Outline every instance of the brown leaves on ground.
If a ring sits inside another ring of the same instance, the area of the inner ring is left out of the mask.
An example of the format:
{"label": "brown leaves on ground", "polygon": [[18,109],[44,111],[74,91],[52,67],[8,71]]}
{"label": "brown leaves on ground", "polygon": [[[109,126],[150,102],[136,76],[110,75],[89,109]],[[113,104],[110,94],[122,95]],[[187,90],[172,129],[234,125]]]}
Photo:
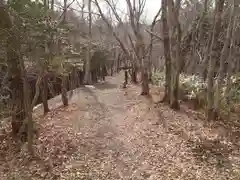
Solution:
{"label": "brown leaves on ground", "polygon": [[[211,123],[204,122],[201,112],[193,111],[183,105],[180,111],[176,112],[161,104],[155,105],[154,101],[159,101],[159,94],[163,91],[152,88],[152,99],[147,99],[139,95],[140,89],[136,86],[130,85],[125,89],[119,88],[123,77],[118,76],[109,78],[107,83],[97,85],[93,88],[81,88],[74,93],[70,104],[68,108],[61,107],[55,108],[45,117],[36,116],[37,128],[39,129],[34,146],[36,154],[35,158],[28,157],[25,145],[18,151],[14,151],[16,147],[5,131],[4,140],[0,147],[1,156],[0,175],[2,180],[8,177],[16,177],[20,179],[36,179],[83,180],[91,179],[110,180],[122,179],[127,180],[173,180],[177,179],[182,180],[239,179],[240,158],[239,145],[237,130],[231,131],[232,129],[219,122]],[[51,104],[59,104],[59,100],[56,98],[51,100]],[[234,139],[232,132],[236,135]]]}
{"label": "brown leaves on ground", "polygon": [[[34,146],[35,154],[33,158],[28,155],[26,145],[21,145],[13,142],[9,134],[5,135],[3,142],[0,147],[1,147],[1,179],[7,179],[11,178],[20,179],[30,179],[28,178],[37,179],[59,179],[61,172],[65,170],[65,165],[73,153],[77,150],[78,142],[77,134],[73,130],[71,126],[71,121],[70,114],[78,110],[76,104],[70,104],[68,108],[59,107],[51,111],[51,112],[41,119],[36,117],[38,133],[36,137]],[[8,133],[10,133],[10,129],[8,126]]]}

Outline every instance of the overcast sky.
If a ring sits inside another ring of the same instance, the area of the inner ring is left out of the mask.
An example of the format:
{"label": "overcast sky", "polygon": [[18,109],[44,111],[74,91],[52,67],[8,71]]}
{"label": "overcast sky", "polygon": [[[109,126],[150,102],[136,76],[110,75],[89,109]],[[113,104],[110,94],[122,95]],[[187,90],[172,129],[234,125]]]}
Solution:
{"label": "overcast sky", "polygon": [[[145,9],[144,16],[146,16],[146,20],[149,22],[151,22],[158,11],[161,5],[161,1],[159,0],[146,0],[146,4]],[[126,0],[119,0],[119,1],[118,5],[120,9],[123,9],[126,13],[127,11],[127,9]]]}
{"label": "overcast sky", "polygon": [[[142,20],[146,21],[147,23],[151,23],[154,17],[158,11],[161,5],[161,1],[159,0],[146,0],[145,10],[143,16],[142,15]],[[118,1],[117,7],[119,12],[122,12],[122,14],[126,14],[127,13],[127,9],[126,0],[115,0]],[[70,6],[79,9],[79,6],[74,3]],[[102,10],[106,12],[106,3],[103,7],[101,3]],[[80,0],[76,0],[81,3],[82,1]],[[61,0],[59,1],[63,3],[63,0]],[[84,9],[87,10],[87,7]],[[72,2],[70,0],[68,1]],[[101,0],[98,1],[101,2]]]}

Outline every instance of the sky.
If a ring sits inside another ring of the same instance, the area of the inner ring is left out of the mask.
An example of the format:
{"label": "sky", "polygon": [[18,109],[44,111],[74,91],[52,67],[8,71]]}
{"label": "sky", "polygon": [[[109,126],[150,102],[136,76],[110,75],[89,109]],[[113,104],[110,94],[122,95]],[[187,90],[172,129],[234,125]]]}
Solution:
{"label": "sky", "polygon": [[[159,0],[146,0],[145,10],[143,16],[142,15],[142,20],[148,23],[151,23],[154,17],[158,11],[161,5],[161,1]],[[120,10],[118,11],[123,13],[121,14],[126,14],[127,12],[127,7],[126,0],[116,0],[114,1],[118,1],[117,6],[117,8]],[[107,12],[107,8],[103,8],[107,6],[105,5],[103,6],[101,6],[103,11]],[[78,9],[79,5],[78,7],[74,2],[71,6]],[[76,0],[79,2],[81,2],[81,0]],[[84,9],[87,10],[87,7]],[[72,2],[70,0],[68,1]],[[101,0],[98,1],[101,2]],[[59,0],[62,1],[64,0]]]}
{"label": "sky", "polygon": [[[158,11],[161,5],[161,1],[159,0],[146,0],[146,2],[144,14],[143,16],[145,16],[147,22],[151,22]],[[126,13],[127,11],[127,9],[126,0],[119,0],[119,4],[118,2],[119,9],[123,9]]]}

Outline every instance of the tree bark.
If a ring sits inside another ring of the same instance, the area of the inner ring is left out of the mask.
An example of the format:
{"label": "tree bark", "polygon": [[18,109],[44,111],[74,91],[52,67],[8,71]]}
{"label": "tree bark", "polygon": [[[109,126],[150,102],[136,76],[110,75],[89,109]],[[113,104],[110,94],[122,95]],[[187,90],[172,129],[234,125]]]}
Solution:
{"label": "tree bark", "polygon": [[126,88],[128,83],[128,72],[126,68],[124,71],[124,79],[123,88]]}
{"label": "tree bark", "polygon": [[[41,92],[41,98],[43,106],[44,111],[44,115],[48,113],[50,111],[48,105],[48,77],[46,72],[45,72],[47,67],[46,67],[45,63],[41,63],[40,66],[41,66],[40,69],[41,82],[40,86]],[[49,54],[48,55],[48,57],[47,62],[51,61],[53,57],[52,50],[53,52],[54,46],[53,39],[53,35],[51,32],[50,37],[50,38],[45,44],[45,53]],[[51,8],[53,11],[54,5],[54,0],[52,0],[51,3]],[[44,3],[45,7],[48,8],[49,3]],[[49,20],[47,25],[50,26],[49,22]]]}
{"label": "tree bark", "polygon": [[170,100],[171,86],[171,61],[170,50],[169,33],[169,29],[167,21],[167,0],[162,0],[162,29],[164,41],[163,42],[164,49],[165,65],[165,93],[164,97],[162,101],[167,103],[170,104]]}
{"label": "tree bark", "polygon": [[172,0],[170,1],[168,0],[169,18],[170,30],[170,37],[171,41],[170,42],[171,60],[175,60],[171,63],[172,65],[172,76],[171,80],[172,86],[171,90],[170,107],[175,110],[179,110],[180,109],[179,100],[179,85],[180,67],[182,59],[181,54],[181,33],[181,27],[179,21],[179,12],[180,8],[181,0],[177,0],[175,6],[173,1]]}
{"label": "tree bark", "polygon": [[88,12],[89,10],[88,14],[89,18],[88,23],[88,34],[90,41],[89,39],[87,50],[86,64],[85,69],[85,83],[88,84],[92,84],[91,69],[91,42],[90,42],[92,35],[92,30],[91,32],[92,24],[92,17],[91,8],[92,10],[91,6],[92,0],[89,0],[88,3]]}
{"label": "tree bark", "polygon": [[131,79],[132,83],[137,84],[137,68],[135,63],[133,63],[132,74],[131,75]]}
{"label": "tree bark", "polygon": [[45,114],[46,114],[50,111],[48,105],[48,77],[46,73],[44,73],[43,76],[41,86],[42,86],[41,91],[41,97],[43,105],[44,113]]}
{"label": "tree bark", "polygon": [[235,62],[233,61],[232,56],[232,51],[234,42],[233,37],[231,40],[230,51],[227,61],[228,61],[227,72],[226,81],[227,79],[226,85],[227,83],[225,92],[226,98],[226,102],[228,114],[228,120],[231,120],[231,116],[232,108],[233,107],[230,102],[231,100],[231,95],[230,93],[232,84],[231,77],[233,73],[234,65]]}
{"label": "tree bark", "polygon": [[148,73],[147,69],[143,69],[142,72],[142,76],[141,74],[142,78],[141,77],[142,81],[142,84],[141,95],[145,96],[149,96],[149,82]]}
{"label": "tree bark", "polygon": [[147,60],[144,56],[145,52],[145,47],[144,43],[142,39],[142,37],[137,38],[140,40],[139,51],[139,57],[138,57],[140,61],[141,65],[141,78],[142,82],[141,87],[142,85],[141,91],[141,95],[148,96],[149,96],[149,85],[148,68],[148,64]]}
{"label": "tree bark", "polygon": [[[0,3],[0,27],[8,32],[8,34],[6,34],[7,38],[7,45],[6,49],[7,53],[7,59],[8,71],[9,79],[11,80],[10,87],[12,91],[12,123],[11,121],[12,127],[12,133],[15,138],[18,134],[25,118],[26,116],[24,106],[24,94],[23,87],[22,74],[20,66],[20,47],[21,47],[19,38],[18,33],[16,33],[10,17],[8,13],[8,10],[3,3]],[[25,127],[24,130],[26,130]]]}
{"label": "tree bark", "polygon": [[207,14],[207,12],[208,8],[207,10],[209,0],[204,0],[204,8],[202,14],[198,23],[198,27],[196,28],[199,28],[199,36],[198,40],[199,40],[198,42],[202,48],[203,42],[204,28],[204,24],[203,22]]}
{"label": "tree bark", "polygon": [[[27,119],[26,120],[24,119],[22,126],[20,130],[20,134],[21,133],[21,129],[25,130],[26,123],[24,122],[27,120],[27,132],[28,148],[28,152],[32,155],[34,154],[33,149],[33,135],[34,137],[33,130],[33,119],[32,115],[33,109],[32,103],[30,100],[30,90],[29,92],[30,87],[27,80],[26,75],[24,64],[24,63],[23,59],[20,59],[20,67],[23,79],[23,88],[24,94],[23,92],[24,100],[24,108],[26,116]],[[23,131],[24,133],[26,132],[24,131]]]}
{"label": "tree bark", "polygon": [[[153,38],[154,36],[151,32],[150,34],[150,42],[149,46],[148,61],[149,72],[149,76],[148,79],[149,77],[149,82],[152,83],[152,67],[153,65],[152,60],[152,56],[153,42]],[[157,17],[158,17],[161,11],[161,9],[159,9],[152,22],[150,31],[153,32],[154,28],[154,27],[156,24]]]}
{"label": "tree bark", "polygon": [[62,77],[61,93],[63,105],[66,106],[64,107],[68,106],[68,102],[67,91],[67,77],[68,79],[67,75],[63,74]]}
{"label": "tree bark", "polygon": [[63,18],[63,22],[66,22],[67,18],[67,0],[64,0],[64,7]]}
{"label": "tree bark", "polygon": [[233,26],[235,14],[235,5],[233,5],[231,14],[227,31],[227,33],[223,48],[221,52],[220,61],[220,67],[218,73],[217,81],[216,86],[216,91],[214,106],[214,113],[215,117],[213,118],[217,119],[219,116],[220,118],[220,112],[221,96],[222,88],[224,77],[225,61],[228,57],[229,51],[229,47],[231,40],[232,36]]}
{"label": "tree bark", "polygon": [[51,0],[51,10],[54,11],[54,0]]}
{"label": "tree bark", "polygon": [[216,0],[215,18],[214,23],[213,33],[211,47],[210,58],[208,67],[207,82],[207,107],[206,114],[207,120],[213,120],[215,119],[214,114],[214,74],[215,70],[216,62],[218,58],[218,44],[218,39],[221,29],[221,19],[223,11],[224,5],[225,0]]}
{"label": "tree bark", "polygon": [[209,56],[211,45],[212,40],[212,36],[210,35],[208,40],[207,41],[207,47],[205,47],[204,52],[204,58],[202,63],[201,64],[202,69],[201,72],[201,76],[202,76],[205,82],[207,78],[207,74],[208,62]]}
{"label": "tree bark", "polygon": [[[132,44],[134,44],[131,39],[131,37],[129,34],[128,36],[130,40],[132,47],[135,53],[135,56],[138,61],[140,65],[141,77],[142,84],[141,85],[141,95],[149,95],[149,86],[148,69],[148,65],[149,65],[147,60],[145,57],[146,49],[145,51],[145,46],[144,42],[143,37],[140,30],[140,17],[142,13],[141,14],[142,9],[143,11],[144,5],[143,1],[138,0],[138,8],[135,1],[134,0],[132,4],[130,0],[126,0],[127,3],[130,16],[129,15],[130,21],[130,23],[136,39],[136,41],[135,45]],[[132,75],[136,75],[135,71]]]}

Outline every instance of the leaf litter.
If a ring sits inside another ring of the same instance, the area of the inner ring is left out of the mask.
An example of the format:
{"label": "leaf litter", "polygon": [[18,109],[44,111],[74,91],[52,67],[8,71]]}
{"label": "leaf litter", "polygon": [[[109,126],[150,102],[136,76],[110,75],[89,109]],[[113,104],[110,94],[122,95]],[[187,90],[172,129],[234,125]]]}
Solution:
{"label": "leaf litter", "polygon": [[[2,142],[0,146],[0,176],[2,180],[15,177],[15,179],[34,179],[85,180],[89,179],[100,180],[115,180],[119,179],[128,180],[178,180],[186,180],[231,179],[236,180],[240,179],[240,160],[238,144],[232,142],[227,133],[222,133],[222,128],[207,124],[202,120],[197,112],[192,112],[183,105],[182,110],[178,112],[174,112],[164,105],[154,105],[154,96],[160,96],[155,93],[152,86],[153,96],[151,100],[139,96],[140,88],[130,84],[127,89],[122,89],[117,86],[114,88],[98,88],[97,84],[95,88],[84,87],[75,93],[72,98],[69,107],[56,107],[49,113],[45,117],[35,114],[35,118],[38,130],[38,135],[36,135],[34,147],[35,153],[35,157],[28,156],[26,145],[24,145],[19,148],[14,144],[9,135],[10,128],[7,122],[5,128],[5,135],[1,136]],[[108,83],[119,84],[122,77],[117,76],[108,78]],[[53,105],[56,99],[51,99]]]}

